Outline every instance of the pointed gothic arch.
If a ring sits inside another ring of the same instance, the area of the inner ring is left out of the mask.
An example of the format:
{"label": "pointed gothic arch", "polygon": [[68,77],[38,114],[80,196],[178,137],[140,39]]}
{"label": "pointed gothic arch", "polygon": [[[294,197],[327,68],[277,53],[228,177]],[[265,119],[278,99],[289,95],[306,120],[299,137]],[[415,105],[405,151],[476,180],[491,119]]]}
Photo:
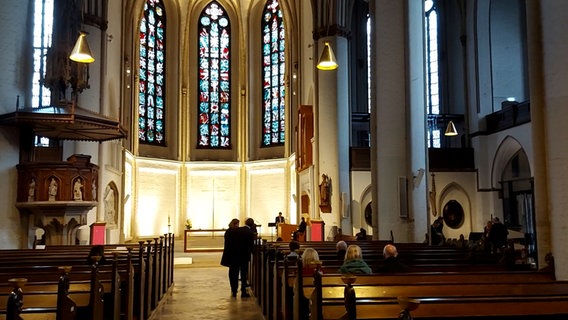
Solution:
{"label": "pointed gothic arch", "polygon": [[[491,177],[492,187],[496,189],[500,189],[501,176],[505,167],[506,167],[512,157],[516,154],[522,149],[524,149],[520,142],[515,138],[511,136],[506,136],[502,141],[496,151],[494,157],[491,169]],[[529,164],[531,168],[531,172],[533,172],[532,167],[529,160]]]}

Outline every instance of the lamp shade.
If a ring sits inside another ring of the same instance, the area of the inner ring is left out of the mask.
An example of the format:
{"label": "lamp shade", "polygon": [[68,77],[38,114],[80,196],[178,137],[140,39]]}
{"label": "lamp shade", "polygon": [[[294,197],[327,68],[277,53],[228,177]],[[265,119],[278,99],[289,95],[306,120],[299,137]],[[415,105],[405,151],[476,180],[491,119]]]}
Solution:
{"label": "lamp shade", "polygon": [[85,33],[81,32],[69,57],[71,60],[82,63],[91,63],[95,61],[88,44]]}
{"label": "lamp shade", "polygon": [[318,63],[317,68],[321,70],[334,70],[338,68],[338,65],[334,54],[329,42],[325,42],[323,50]]}
{"label": "lamp shade", "polygon": [[454,124],[453,121],[450,120],[448,123],[445,133],[445,136],[457,136],[458,134],[458,133]]}

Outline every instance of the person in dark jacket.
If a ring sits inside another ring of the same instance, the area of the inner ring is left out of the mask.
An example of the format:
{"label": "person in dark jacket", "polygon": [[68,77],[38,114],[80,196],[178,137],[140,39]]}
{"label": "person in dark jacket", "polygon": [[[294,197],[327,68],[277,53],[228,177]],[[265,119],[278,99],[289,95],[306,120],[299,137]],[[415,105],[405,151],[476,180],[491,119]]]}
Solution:
{"label": "person in dark jacket", "polygon": [[[303,216],[297,230],[293,232],[293,240],[299,241],[299,237],[305,235],[306,230],[307,228],[307,224],[304,217]],[[305,241],[305,238],[304,239]]]}
{"label": "person in dark jacket", "polygon": [[238,285],[239,273],[241,280],[241,297],[250,297],[247,291],[248,268],[254,241],[255,235],[251,228],[249,219],[254,226],[254,221],[250,218],[245,221],[245,226],[238,227],[238,224],[234,227],[234,219],[225,233],[225,241],[223,253],[221,261],[221,265],[229,267],[229,280],[231,288],[232,296],[236,297],[238,289]]}
{"label": "person in dark jacket", "polygon": [[345,258],[346,251],[348,246],[346,242],[342,240],[341,240],[336,243],[336,248],[337,258],[340,260],[344,260]]}
{"label": "person in dark jacket", "polygon": [[239,266],[237,254],[237,246],[236,239],[240,221],[236,219],[232,219],[228,226],[229,228],[225,231],[224,238],[224,247],[221,260],[221,265],[229,267],[229,280],[232,293],[233,297],[235,297],[238,289],[238,282]]}
{"label": "person in dark jacket", "polygon": [[367,233],[365,229],[364,228],[360,228],[360,232],[356,234],[356,240],[367,240]]}
{"label": "person in dark jacket", "polygon": [[405,272],[408,268],[398,260],[398,252],[395,246],[391,244],[386,244],[383,250],[383,255],[384,259],[383,264],[379,270],[381,272]]}
{"label": "person in dark jacket", "polygon": [[238,249],[240,261],[241,292],[241,297],[250,297],[246,289],[249,285],[248,284],[248,278],[249,264],[255,240],[258,236],[256,225],[252,218],[245,219],[245,226],[239,228],[238,239]]}
{"label": "person in dark jacket", "polygon": [[489,235],[490,240],[492,245],[492,249],[493,253],[500,253],[504,251],[504,248],[507,244],[508,230],[506,226],[500,221],[498,217],[495,217],[492,224]]}

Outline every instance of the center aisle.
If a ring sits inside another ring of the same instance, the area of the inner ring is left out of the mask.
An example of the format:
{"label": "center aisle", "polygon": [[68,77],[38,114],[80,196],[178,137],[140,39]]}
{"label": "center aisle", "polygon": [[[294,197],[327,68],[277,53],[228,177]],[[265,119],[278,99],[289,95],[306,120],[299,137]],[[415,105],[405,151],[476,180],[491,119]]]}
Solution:
{"label": "center aisle", "polygon": [[[163,305],[153,319],[160,320],[186,320],[190,319],[209,320],[225,319],[230,320],[263,320],[262,313],[254,297],[241,299],[240,296],[232,299],[228,278],[228,268],[219,265],[221,253],[194,253],[186,255],[194,260],[192,264],[176,264],[174,271],[174,286],[171,294],[165,297]],[[178,261],[182,260],[188,258],[177,258]]]}

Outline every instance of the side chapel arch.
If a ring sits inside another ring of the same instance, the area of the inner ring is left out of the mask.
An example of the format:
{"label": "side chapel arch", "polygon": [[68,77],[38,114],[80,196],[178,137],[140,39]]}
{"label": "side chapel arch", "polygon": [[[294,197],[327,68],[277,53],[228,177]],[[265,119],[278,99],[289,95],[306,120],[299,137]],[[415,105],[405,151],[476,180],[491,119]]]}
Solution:
{"label": "side chapel arch", "polygon": [[443,208],[453,200],[457,201],[463,209],[463,220],[461,223],[457,223],[457,227],[453,228],[444,228],[444,233],[447,238],[457,238],[461,232],[466,236],[474,229],[472,223],[473,223],[472,216],[472,205],[470,197],[465,189],[459,183],[451,182],[443,188],[443,189],[438,200],[438,208],[442,209],[439,216],[443,216]]}
{"label": "side chapel arch", "polygon": [[[519,150],[523,149],[522,145],[518,140],[511,136],[506,136],[503,140],[497,149],[494,157],[492,166],[491,171],[491,175],[492,187],[496,189],[500,189],[501,176],[505,167],[507,166],[510,160]],[[529,160],[529,164],[531,172],[534,172],[531,162]]]}

